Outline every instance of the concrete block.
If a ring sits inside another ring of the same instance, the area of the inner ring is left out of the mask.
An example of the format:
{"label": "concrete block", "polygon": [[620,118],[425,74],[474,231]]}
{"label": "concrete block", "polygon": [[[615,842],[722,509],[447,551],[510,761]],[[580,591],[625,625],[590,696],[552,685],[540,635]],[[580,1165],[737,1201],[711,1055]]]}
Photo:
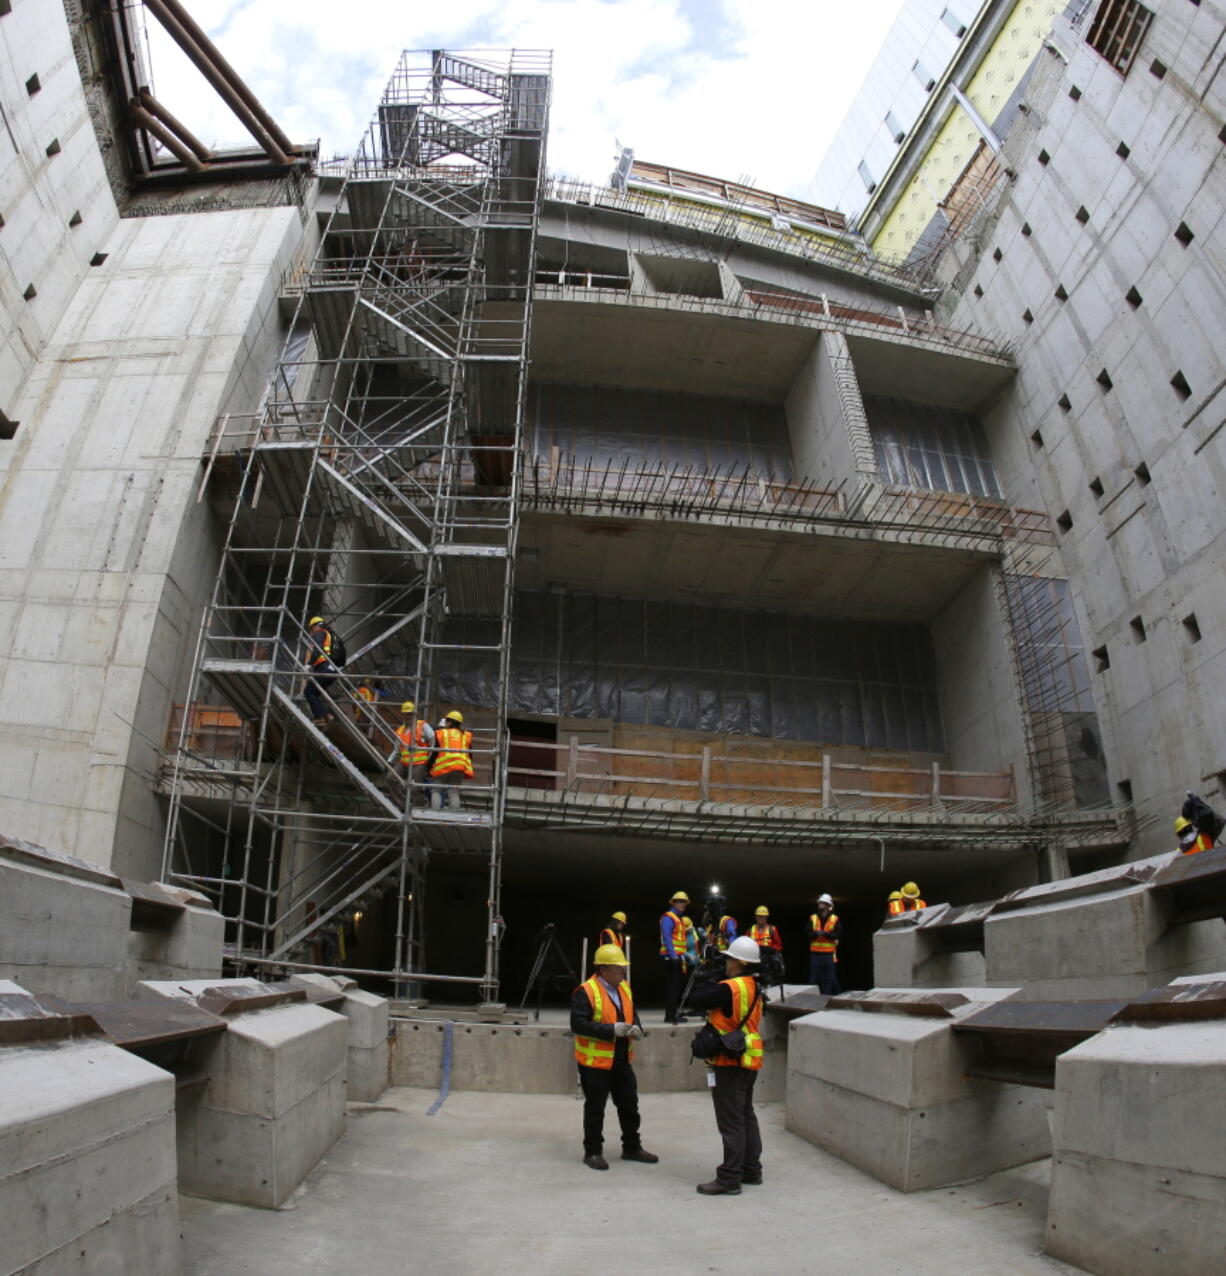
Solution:
{"label": "concrete block", "polygon": [[119,884],[107,885],[107,874],[74,876],[58,870],[51,857],[41,857],[46,867],[8,855],[0,847],[0,898],[3,902],[3,923],[0,927],[0,976],[13,978],[31,993],[48,993],[74,1001],[120,1000],[125,994],[131,903]]}
{"label": "concrete block", "polygon": [[132,931],[129,938],[130,977],[132,982],[179,979],[190,980],[221,976],[225,919],[210,907],[188,904],[169,930],[162,931]]}
{"label": "concrete block", "polygon": [[389,1063],[388,1030],[389,1020],[389,1003],[386,999],[360,990],[352,980],[342,981],[352,986],[342,991],[341,981],[317,974],[299,974],[290,977],[291,984],[333,991],[342,999],[336,1010],[348,1020],[348,1096],[351,1101],[372,1102],[380,1097],[388,1085]]}
{"label": "concrete block", "polygon": [[[200,1058],[210,1077],[202,1091],[184,1098],[179,1105],[177,1127],[180,1187],[186,1193],[270,1208],[279,1206],[343,1132],[348,1028],[344,1017],[318,1006],[295,1001],[226,1017],[228,1028]],[[175,983],[145,982],[142,995],[194,999],[212,987],[259,989],[260,984],[249,980],[198,980]]]}
{"label": "concrete block", "polygon": [[1047,1154],[1050,1146],[1045,1092],[967,1078],[964,1073],[977,1059],[975,1044],[952,1033],[952,1024],[991,1003],[1014,995],[1015,989],[947,989],[971,998],[948,1019],[917,1018],[901,1014],[829,1009],[791,1022],[786,1094],[788,1128],[903,1192],[929,1188],[1018,1165]]}
{"label": "concrete block", "polygon": [[1122,1276],[1139,1276],[1217,1270],[1226,1248],[1226,1024],[1221,1020],[1110,1028],[1059,1057],[1056,1072],[1052,1176],[1045,1251],[1093,1272]]}
{"label": "concrete block", "polygon": [[174,1082],[170,1074],[99,1039],[74,1039],[61,1042],[0,1047],[0,1226],[4,1270],[44,1273],[131,1271],[136,1255],[141,1273],[179,1273],[180,1257],[174,1137]]}

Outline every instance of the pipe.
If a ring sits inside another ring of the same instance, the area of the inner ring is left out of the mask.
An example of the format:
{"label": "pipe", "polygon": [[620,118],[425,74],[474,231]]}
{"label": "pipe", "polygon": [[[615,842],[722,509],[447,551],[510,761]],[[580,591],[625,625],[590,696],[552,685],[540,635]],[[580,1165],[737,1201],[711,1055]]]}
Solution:
{"label": "pipe", "polygon": [[287,166],[291,163],[289,157],[246,104],[235,88],[167,7],[167,0],[145,0],[146,8],[156,16],[165,29],[204,76],[248,130],[264,152],[277,164]]}
{"label": "pipe", "polygon": [[136,93],[141,105],[186,144],[202,162],[207,162],[214,158],[213,152],[199,141],[192,132],[155,98],[146,86],[141,86]]}
{"label": "pipe", "polygon": [[172,133],[139,104],[139,99],[133,98],[130,104],[130,113],[132,121],[156,139],[190,170],[197,172],[203,171],[204,166],[197,157]]}
{"label": "pipe", "polygon": [[178,0],[157,0],[158,4],[169,12],[212,62],[218,71],[233,88],[252,114],[282,151],[288,153],[294,151],[294,146],[268,113],[241,77],[190,14]]}

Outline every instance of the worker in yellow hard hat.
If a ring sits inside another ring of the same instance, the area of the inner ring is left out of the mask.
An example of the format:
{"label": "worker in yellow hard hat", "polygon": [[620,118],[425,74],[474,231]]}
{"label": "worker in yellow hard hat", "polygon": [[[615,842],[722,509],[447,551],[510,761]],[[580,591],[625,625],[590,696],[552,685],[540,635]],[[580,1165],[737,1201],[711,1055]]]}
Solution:
{"label": "worker in yellow hard hat", "polygon": [[331,628],[325,624],[324,616],[311,616],[307,623],[307,644],[303,659],[309,673],[304,686],[304,695],[310,708],[315,725],[325,725],[335,717],[329,708],[325,697],[336,676],[343,661],[336,650],[337,638]]}
{"label": "worker in yellow hard hat", "polygon": [[628,921],[625,911],[614,911],[606,927],[601,930],[597,946],[614,945],[624,952]]}
{"label": "worker in yellow hard hat", "polygon": [[674,1024],[685,1021],[679,1012],[685,970],[690,961],[690,935],[695,923],[685,914],[690,902],[687,892],[677,891],[670,899],[668,908],[660,917],[660,952],[665,968],[665,1022]]}
{"label": "worker in yellow hard hat", "polygon": [[623,1160],[653,1164],[660,1158],[641,1147],[637,1084],[632,1065],[634,1043],[644,1034],[626,975],[627,960],[620,946],[606,943],[595,950],[593,975],[573,992],[570,1007],[570,1021],[580,1085],[584,1095],[583,1134],[583,1163],[592,1169],[604,1171],[610,1167],[602,1154],[604,1113],[608,1097],[612,1096],[620,1124]]}
{"label": "worker in yellow hard hat", "polygon": [[463,727],[463,714],[457,710],[450,710],[435,729],[435,745],[434,760],[429,770],[431,785],[431,806],[437,810],[443,809],[443,794],[446,790],[448,809],[461,810],[460,786],[475,775],[471,753],[473,734]]}
{"label": "worker in yellow hard hat", "polygon": [[897,889],[889,893],[887,904],[887,917],[891,917],[901,915],[906,910],[902,892]]}
{"label": "worker in yellow hard hat", "polygon": [[1174,828],[1178,843],[1178,849],[1183,853],[1197,853],[1214,848],[1215,841],[1207,834],[1199,831],[1196,825],[1190,820],[1180,815],[1175,821]]}
{"label": "worker in yellow hard hat", "polygon": [[427,805],[429,801],[428,778],[430,756],[435,744],[435,733],[430,724],[418,715],[415,701],[405,700],[400,707],[401,721],[395,732],[398,742],[387,759],[388,764],[394,766],[397,776],[411,783],[410,797],[413,805]]}
{"label": "worker in yellow hard hat", "polygon": [[919,886],[913,880],[904,884],[901,889],[901,895],[904,912],[917,911],[926,907],[926,901],[922,898]]}

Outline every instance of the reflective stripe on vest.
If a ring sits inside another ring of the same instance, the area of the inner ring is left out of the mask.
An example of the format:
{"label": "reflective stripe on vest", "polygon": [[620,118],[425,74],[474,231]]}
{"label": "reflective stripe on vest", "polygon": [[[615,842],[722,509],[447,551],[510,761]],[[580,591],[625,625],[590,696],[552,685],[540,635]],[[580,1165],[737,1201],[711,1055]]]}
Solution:
{"label": "reflective stripe on vest", "polygon": [[[810,952],[836,953],[837,949],[837,939],[814,936],[810,942]],[[837,926],[839,918],[831,912],[823,925],[818,914],[810,915],[810,929],[814,931],[831,932]]]}
{"label": "reflective stripe on vest", "polygon": [[746,1050],[740,1057],[722,1056],[709,1061],[715,1067],[742,1067],[753,1070],[760,1070],[763,1059],[763,1044],[759,1030],[762,1014],[762,1001],[757,996],[756,982],[752,977],[741,976],[721,983],[730,988],[732,995],[732,1012],[730,1016],[720,1009],[714,1009],[708,1012],[708,1022],[722,1034],[738,1028],[753,1005],[743,1028],[746,1040]]}
{"label": "reflective stripe on vest", "polygon": [[411,728],[404,723],[396,729],[396,734],[401,743],[400,761],[402,765],[420,765],[428,762],[429,754],[425,733],[425,724],[419,720]]}
{"label": "reflective stripe on vest", "polygon": [[751,928],[750,937],[761,947],[774,947],[775,928],[772,924],[760,925],[756,924]]}
{"label": "reflective stripe on vest", "polygon": [[[628,982],[624,981],[616,988],[621,1002],[621,1016],[611,998],[604,996],[598,976],[593,976],[581,986],[591,1004],[593,1021],[611,1024],[620,1020],[632,1024],[634,1020],[633,998]],[[574,1039],[575,1058],[578,1065],[611,1070],[614,1060],[616,1041],[605,1041],[598,1038],[581,1036],[577,1034]],[[633,1042],[628,1042],[628,1060],[633,1061]]]}
{"label": "reflective stripe on vest", "polygon": [[921,898],[915,898],[903,897],[903,907],[902,911],[916,911],[926,907],[926,902]]}
{"label": "reflective stripe on vest", "polygon": [[[688,916],[679,915],[670,910],[661,916],[661,939],[659,951],[662,956],[685,956],[687,948],[689,930],[694,926]],[[666,947],[663,929],[663,920],[672,916],[674,923],[674,927],[671,939],[673,950]]]}
{"label": "reflective stripe on vest", "polygon": [[432,778],[458,771],[468,778],[472,778],[474,774],[470,750],[472,742],[472,733],[461,728],[447,727],[436,729],[435,734],[437,753],[436,760],[430,771]]}
{"label": "reflective stripe on vest", "polygon": [[902,899],[889,899],[887,905],[887,915],[890,916],[900,915],[905,911]]}
{"label": "reflective stripe on vest", "polygon": [[1215,844],[1206,834],[1200,833],[1192,844],[1182,851],[1185,854],[1191,854],[1206,851],[1214,848]]}

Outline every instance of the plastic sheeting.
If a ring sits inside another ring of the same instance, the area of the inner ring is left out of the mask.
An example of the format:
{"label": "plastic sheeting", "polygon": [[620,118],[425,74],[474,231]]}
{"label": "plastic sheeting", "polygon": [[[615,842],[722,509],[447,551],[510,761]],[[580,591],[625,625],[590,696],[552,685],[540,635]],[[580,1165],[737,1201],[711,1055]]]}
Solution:
{"label": "plastic sheeting", "polygon": [[[921,625],[866,623],[599,596],[521,593],[516,597],[509,695],[511,713],[610,719],[627,723],[825,743],[930,752],[944,752],[934,658],[927,629]],[[492,707],[497,703],[498,664],[495,652],[456,652],[452,667],[440,674],[440,700]],[[446,643],[497,643],[497,622],[453,620],[448,626]]]}
{"label": "plastic sheeting", "polygon": [[867,396],[864,401],[880,474],[885,482],[910,487],[1000,498],[1001,491],[983,428],[978,418],[969,413],[922,404]]}
{"label": "plastic sheeting", "polygon": [[597,464],[630,462],[644,468],[662,465],[677,466],[711,474],[749,468],[750,473],[785,481],[792,477],[790,440],[782,407],[764,403],[646,391],[547,384],[533,385],[529,405],[529,439],[534,457],[548,462],[552,449]]}

